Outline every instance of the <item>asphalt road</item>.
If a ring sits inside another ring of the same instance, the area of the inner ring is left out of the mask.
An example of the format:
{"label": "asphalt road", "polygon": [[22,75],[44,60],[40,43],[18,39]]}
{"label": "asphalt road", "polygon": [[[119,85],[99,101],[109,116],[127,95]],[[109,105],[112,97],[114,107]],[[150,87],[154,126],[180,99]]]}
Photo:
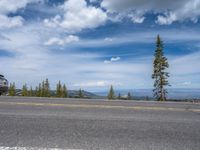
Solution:
{"label": "asphalt road", "polygon": [[6,97],[0,97],[0,149],[10,150],[23,149],[33,149],[75,149],[98,150],[200,150],[200,104],[186,103],[173,103],[145,102],[117,101],[95,100],[59,99],[35,98],[22,98],[16,97],[12,98]]}

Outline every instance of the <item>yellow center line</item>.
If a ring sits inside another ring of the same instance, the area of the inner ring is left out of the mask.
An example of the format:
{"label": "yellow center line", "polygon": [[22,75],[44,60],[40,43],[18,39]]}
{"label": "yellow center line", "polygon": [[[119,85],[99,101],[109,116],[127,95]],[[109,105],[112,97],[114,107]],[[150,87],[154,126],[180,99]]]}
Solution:
{"label": "yellow center line", "polygon": [[75,108],[97,108],[116,109],[126,109],[143,110],[153,110],[170,111],[185,111],[200,112],[200,109],[191,109],[181,108],[165,107],[149,106],[124,106],[110,105],[106,105],[98,104],[100,105],[86,104],[66,104],[50,103],[41,103],[25,102],[0,102],[0,104],[5,105],[16,105],[33,106],[41,106],[58,107]]}

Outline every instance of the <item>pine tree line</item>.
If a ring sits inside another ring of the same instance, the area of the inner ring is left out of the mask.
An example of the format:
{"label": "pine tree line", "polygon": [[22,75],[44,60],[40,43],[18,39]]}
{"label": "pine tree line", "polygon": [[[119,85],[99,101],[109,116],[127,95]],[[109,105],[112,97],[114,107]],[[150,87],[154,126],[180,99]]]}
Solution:
{"label": "pine tree line", "polygon": [[50,97],[51,95],[50,89],[50,85],[48,79],[45,80],[38,84],[38,86],[36,86],[34,92],[32,88],[32,86],[30,89],[28,95],[29,93],[29,96],[44,97]]}
{"label": "pine tree line", "polygon": [[68,96],[67,88],[65,84],[62,85],[60,81],[59,81],[56,87],[56,97],[63,98],[69,97]]}
{"label": "pine tree line", "polygon": [[[29,89],[27,85],[28,84],[24,84],[22,87],[21,92],[21,96],[34,97],[53,97],[66,98],[68,97],[68,93],[67,88],[65,84],[62,85],[60,81],[58,82],[57,87],[55,93],[51,92],[50,88],[50,84],[48,80],[48,79],[45,80],[38,84],[38,87],[37,85],[33,91],[32,85]],[[10,83],[9,89],[8,92],[9,96],[15,96],[17,94],[16,91],[15,83]]]}

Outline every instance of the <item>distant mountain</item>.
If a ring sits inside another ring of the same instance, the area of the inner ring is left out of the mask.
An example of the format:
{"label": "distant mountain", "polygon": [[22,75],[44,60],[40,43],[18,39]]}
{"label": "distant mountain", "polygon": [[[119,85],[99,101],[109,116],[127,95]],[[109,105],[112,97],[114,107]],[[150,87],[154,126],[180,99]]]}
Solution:
{"label": "distant mountain", "polygon": [[[82,91],[85,98],[97,99],[102,98],[104,97],[102,96],[100,96],[94,93],[93,93],[86,91],[82,90],[84,91]],[[78,97],[78,92],[80,91],[74,90],[68,90],[69,97]]]}

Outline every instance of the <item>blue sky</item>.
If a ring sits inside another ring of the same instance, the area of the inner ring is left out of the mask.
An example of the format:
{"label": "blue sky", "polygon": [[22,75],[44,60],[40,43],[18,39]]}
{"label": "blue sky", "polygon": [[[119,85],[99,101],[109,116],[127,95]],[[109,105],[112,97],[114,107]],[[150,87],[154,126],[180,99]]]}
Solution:
{"label": "blue sky", "polygon": [[125,0],[121,1],[111,0],[35,0],[0,0],[0,73],[4,74],[11,83],[15,81],[17,86],[20,87],[25,83],[34,86],[44,79],[49,78],[53,89],[56,83],[60,80],[67,85],[69,89],[76,89],[81,88],[92,91],[98,91],[108,89],[111,84],[118,89],[141,89],[152,88],[153,82],[151,78],[153,56],[155,48],[155,39],[159,33],[165,44],[165,53],[169,61],[170,66],[169,71],[171,76],[169,80],[173,88],[200,88],[200,0],[170,0],[166,1],[156,0]]}

